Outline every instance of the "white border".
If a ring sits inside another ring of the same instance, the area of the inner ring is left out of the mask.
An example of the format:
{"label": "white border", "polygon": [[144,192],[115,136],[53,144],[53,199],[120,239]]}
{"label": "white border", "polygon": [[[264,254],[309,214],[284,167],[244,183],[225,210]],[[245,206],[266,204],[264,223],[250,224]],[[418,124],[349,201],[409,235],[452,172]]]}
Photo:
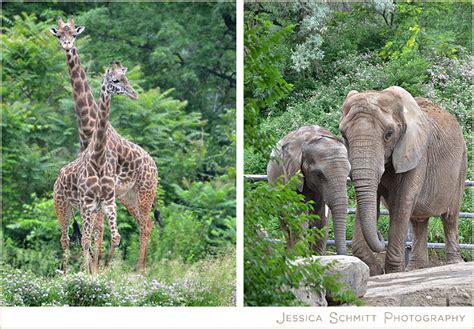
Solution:
{"label": "white border", "polygon": [[236,69],[237,73],[236,94],[236,149],[236,198],[237,211],[236,236],[236,259],[237,263],[236,267],[237,271],[236,276],[237,280],[236,289],[236,302],[238,307],[243,307],[243,278],[244,280],[243,255],[244,250],[243,241],[243,233],[244,213],[243,209],[244,203],[243,193],[244,165],[244,129],[243,125],[244,119],[244,76],[243,40],[244,24],[244,0],[237,0],[236,3],[236,53]]}
{"label": "white border", "polygon": [[[150,308],[146,307],[138,308],[131,307],[113,308],[49,308],[40,307],[36,308],[2,308],[2,329],[45,328],[51,329],[62,328],[198,328],[353,328],[382,328],[386,329],[395,328],[429,328],[433,329],[442,328],[473,328],[473,308],[462,307],[394,307],[390,308],[364,307],[325,307],[321,308],[311,307],[253,307],[239,308],[227,307],[215,308],[211,307],[195,308]],[[450,319],[442,322],[430,320],[439,318],[449,316]],[[289,316],[290,322],[281,323],[284,315]],[[410,321],[406,320],[413,315],[418,315],[418,321],[415,317]],[[426,320],[421,320],[424,315]]]}

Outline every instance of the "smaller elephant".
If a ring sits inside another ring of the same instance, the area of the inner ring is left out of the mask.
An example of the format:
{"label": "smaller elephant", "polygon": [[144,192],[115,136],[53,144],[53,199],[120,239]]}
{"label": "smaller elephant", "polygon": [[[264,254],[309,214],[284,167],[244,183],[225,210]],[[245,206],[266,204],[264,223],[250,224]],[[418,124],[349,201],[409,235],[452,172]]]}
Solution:
{"label": "smaller elephant", "polygon": [[[279,176],[283,176],[284,181],[287,181],[299,171],[304,175],[298,187],[298,191],[304,195],[307,201],[311,200],[315,202],[314,214],[320,218],[313,223],[308,223],[309,227],[326,228],[326,236],[319,240],[311,247],[321,255],[325,253],[327,237],[328,213],[328,206],[332,213],[337,254],[347,255],[346,242],[346,222],[348,201],[346,185],[350,169],[346,147],[337,137],[327,130],[316,125],[307,125],[289,133],[280,140],[272,152],[267,168],[268,183],[274,184]],[[286,235],[288,248],[292,249],[298,239],[282,220],[280,224]]]}

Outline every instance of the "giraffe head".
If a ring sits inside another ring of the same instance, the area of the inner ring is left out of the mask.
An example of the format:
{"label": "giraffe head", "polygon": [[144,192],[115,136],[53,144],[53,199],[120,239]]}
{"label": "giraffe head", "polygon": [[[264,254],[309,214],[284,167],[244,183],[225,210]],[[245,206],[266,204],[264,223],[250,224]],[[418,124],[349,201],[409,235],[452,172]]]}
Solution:
{"label": "giraffe head", "polygon": [[74,21],[74,17],[70,16],[68,23],[64,22],[61,17],[57,18],[58,28],[50,28],[49,30],[53,35],[57,37],[59,42],[62,49],[68,51],[74,47],[74,43],[75,39],[78,35],[84,31],[84,27],[82,26],[75,27]]}
{"label": "giraffe head", "polygon": [[127,68],[122,66],[119,62],[115,61],[111,63],[111,67],[107,69],[104,79],[103,84],[107,90],[109,94],[114,95],[124,95],[129,97],[135,100],[138,98],[138,95],[129,82],[125,74],[127,72]]}

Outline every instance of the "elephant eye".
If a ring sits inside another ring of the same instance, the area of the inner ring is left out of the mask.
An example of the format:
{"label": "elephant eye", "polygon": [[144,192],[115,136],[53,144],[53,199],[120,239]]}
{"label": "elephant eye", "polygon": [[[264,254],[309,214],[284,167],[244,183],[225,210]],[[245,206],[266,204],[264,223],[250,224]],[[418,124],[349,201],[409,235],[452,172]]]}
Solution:
{"label": "elephant eye", "polygon": [[385,141],[387,141],[391,138],[393,134],[393,130],[390,130],[386,132],[384,136]]}
{"label": "elephant eye", "polygon": [[316,169],[313,173],[314,175],[320,179],[324,178],[324,176],[322,172],[323,171],[317,170]]}

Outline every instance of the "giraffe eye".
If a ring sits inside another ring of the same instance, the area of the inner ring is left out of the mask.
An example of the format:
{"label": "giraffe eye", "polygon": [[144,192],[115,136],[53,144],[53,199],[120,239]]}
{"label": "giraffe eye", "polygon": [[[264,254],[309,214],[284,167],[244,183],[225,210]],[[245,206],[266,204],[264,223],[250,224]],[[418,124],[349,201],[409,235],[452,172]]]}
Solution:
{"label": "giraffe eye", "polygon": [[112,79],[113,84],[114,83],[118,83],[120,81],[117,79]]}

